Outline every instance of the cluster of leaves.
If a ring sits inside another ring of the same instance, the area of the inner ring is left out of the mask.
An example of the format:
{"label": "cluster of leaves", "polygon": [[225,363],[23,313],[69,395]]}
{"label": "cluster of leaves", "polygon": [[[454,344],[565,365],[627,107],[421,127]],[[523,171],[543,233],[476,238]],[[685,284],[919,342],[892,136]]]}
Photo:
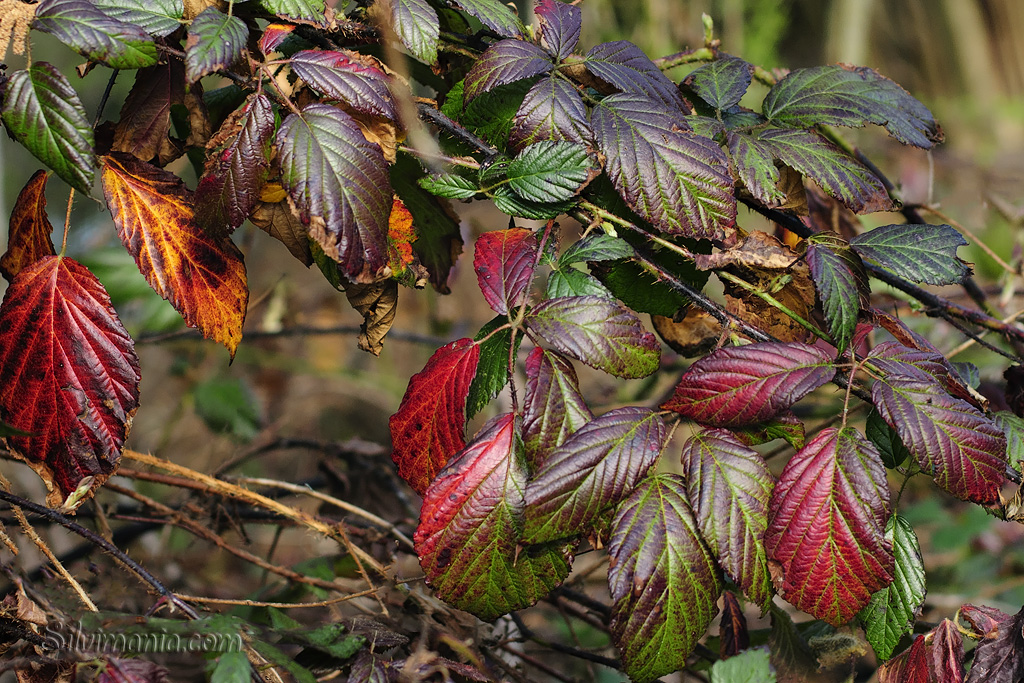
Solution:
{"label": "cluster of leaves", "polygon": [[[965,501],[992,506],[1015,473],[1007,449],[1024,431],[1013,413],[990,413],[966,366],[954,364],[902,323],[870,307],[869,274],[931,286],[961,283],[970,270],[955,253],[965,240],[949,225],[899,224],[840,235],[814,219],[815,204],[864,214],[898,207],[878,173],[843,146],[831,127],[879,125],[901,143],[928,149],[943,136],[927,108],[873,69],[831,65],[760,77],[769,87],[758,111],[742,106],[758,69],[708,42],[704,63],[677,85],[635,45],[621,40],[580,51],[581,10],[557,0],[541,0],[530,28],[498,0],[451,0],[464,14],[425,0],[383,0],[345,15],[316,0],[238,0],[221,9],[213,3],[42,0],[31,22],[97,65],[136,73],[117,121],[92,125],[71,81],[46,61],[11,71],[2,82],[2,119],[8,132],[73,189],[88,194],[97,175],[118,235],[152,288],[206,336],[236,352],[249,299],[244,262],[230,235],[248,219],[342,290],[365,320],[360,346],[378,355],[395,313],[399,284],[443,291],[462,242],[448,200],[487,200],[508,216],[546,221],[544,229],[512,228],[485,233],[475,242],[473,264],[482,296],[497,316],[475,336],[444,345],[412,379],[390,426],[398,472],[424,500],[414,545],[428,582],[442,599],[487,621],[534,604],[566,579],[581,543],[609,549],[610,632],[629,676],[643,682],[682,668],[723,602],[735,618],[739,592],[766,613],[775,595],[834,627],[860,620],[879,658],[889,659],[924,602],[924,573],[915,532],[892,504],[887,474],[927,474],[942,489]],[[10,285],[0,310],[0,418],[13,428],[7,442],[51,485],[51,503],[70,510],[114,472],[138,402],[140,370],[134,347],[98,278],[52,245],[41,171],[24,187],[12,216],[10,245],[0,264]],[[720,347],[691,364],[659,409],[629,405],[595,416],[580,391],[574,360],[619,378],[644,378],[659,371],[662,346],[637,315],[654,314],[658,331],[678,349]],[[424,119],[439,126],[441,158],[404,145],[402,111],[416,109],[407,84],[374,56],[376,44],[393,37],[429,66],[444,103],[419,105]],[[892,681],[928,666],[963,670],[961,637],[946,622],[886,666]],[[971,670],[1011,675],[1000,655],[1020,633],[1019,617],[967,614],[986,650]],[[792,406],[830,382],[846,388],[841,423],[807,435]],[[775,237],[737,225],[737,204],[795,220],[810,235],[793,250]],[[694,302],[720,324],[696,343],[671,340]],[[779,437],[796,450],[776,480],[756,447]],[[508,386],[512,406],[467,439],[466,424]],[[666,418],[693,426],[676,468],[662,462],[670,439]],[[555,217],[578,217],[588,226],[580,240],[561,245]],[[199,179],[194,191],[165,167],[187,154]],[[699,293],[711,272],[726,284],[726,304],[715,304]],[[873,407],[862,430],[846,418],[853,395]],[[468,48],[442,51],[441,33],[466,35]],[[228,87],[204,92],[205,76],[231,77]],[[513,383],[525,338],[525,387]],[[892,340],[871,345],[874,331]],[[474,37],[467,16],[483,26]]]}

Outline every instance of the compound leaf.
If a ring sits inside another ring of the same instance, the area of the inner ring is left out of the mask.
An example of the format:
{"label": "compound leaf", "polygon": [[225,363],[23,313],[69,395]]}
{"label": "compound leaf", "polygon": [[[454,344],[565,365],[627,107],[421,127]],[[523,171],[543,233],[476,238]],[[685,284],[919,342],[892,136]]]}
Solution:
{"label": "compound leaf", "polygon": [[879,227],[855,237],[850,242],[851,246],[862,258],[872,262],[900,276],[913,281],[937,285],[960,284],[970,272],[969,266],[957,256],[957,248],[968,243],[957,230],[948,225],[928,225],[896,224]]}
{"label": "compound leaf", "polygon": [[510,148],[519,149],[543,140],[575,142],[592,146],[594,136],[588,120],[585,106],[579,94],[573,86],[561,78],[552,77],[541,79],[529,89],[513,119],[508,141]]}
{"label": "compound leaf", "polygon": [[423,369],[412,377],[398,410],[389,420],[393,447],[392,458],[398,467],[399,473],[417,493],[423,494],[434,477],[455,453],[465,446],[465,408],[468,393],[479,363],[480,346],[466,337],[441,347],[432,355]]}
{"label": "compound leaf", "polygon": [[48,219],[45,208],[46,204],[45,189],[47,178],[47,171],[39,170],[31,178],[19,194],[14,207],[9,225],[8,248],[0,259],[0,272],[10,283],[19,272],[42,258],[55,253],[51,238],[53,228]]}
{"label": "compound leaf", "polygon": [[771,585],[764,542],[769,500],[775,482],[763,458],[726,430],[712,429],[698,432],[683,445],[682,458],[688,498],[696,516],[702,536],[711,548],[723,570],[736,582],[753,602],[765,612],[772,597]]}
{"label": "compound leaf", "polygon": [[121,240],[152,288],[181,314],[188,325],[199,329],[203,335],[225,345],[233,356],[241,339],[248,298],[246,274],[242,255],[225,232],[213,233],[198,229],[195,222],[193,195],[177,176],[124,153],[114,152],[105,157],[101,180],[106,201]]}
{"label": "compound leaf", "polygon": [[527,200],[541,203],[558,202],[572,199],[595,177],[600,173],[600,168],[583,145],[571,142],[542,141],[525,147],[507,166],[506,177],[509,187],[521,197]]}
{"label": "compound leaf", "polygon": [[898,515],[893,515],[886,524],[885,537],[892,544],[895,561],[895,569],[892,583],[873,594],[869,603],[860,613],[859,618],[865,629],[865,634],[880,661],[888,660],[902,637],[911,632],[916,618],[922,607],[926,596],[925,583],[925,571],[919,543],[912,527],[906,519]]}
{"label": "compound leaf", "polygon": [[466,76],[464,83],[464,101],[468,103],[478,96],[499,86],[549,72],[553,69],[554,64],[549,54],[534,44],[520,40],[511,39],[500,41],[488,48],[474,64]]}
{"label": "compound leaf", "polygon": [[278,131],[277,140],[283,184],[300,210],[302,219],[310,225],[310,235],[352,281],[372,281],[387,261],[387,231],[392,202],[387,163],[379,146],[367,141],[355,121],[347,114],[331,106],[315,103],[306,106],[301,113],[288,115]]}
{"label": "compound leaf", "polygon": [[556,350],[591,366],[619,377],[636,378],[648,376],[657,369],[660,356],[660,346],[655,336],[646,330],[636,315],[614,300],[596,296],[552,298],[533,308],[527,318],[527,325]]}
{"label": "compound leaf", "polygon": [[528,355],[525,367],[527,380],[523,412],[524,425],[523,436],[528,458],[535,470],[543,466],[552,451],[562,445],[568,437],[593,419],[592,415],[580,392],[578,379],[572,363],[559,354],[537,347]]}
{"label": "compound leaf", "polygon": [[622,40],[599,44],[589,51],[583,61],[584,66],[595,77],[623,93],[638,95],[669,107],[667,112],[663,106],[658,109],[668,115],[675,111],[679,113],[686,111],[682,97],[677,86],[663,74],[660,70],[639,47],[628,41]]}
{"label": "compound leaf", "polygon": [[853,429],[826,428],[797,452],[785,466],[772,496],[765,544],[769,558],[781,564],[783,597],[800,609],[834,626],[848,622],[868,603],[873,593],[889,585],[893,581],[894,561],[891,541],[885,538],[884,530],[889,511],[888,490],[884,467],[873,444]]}
{"label": "compound leaf", "polygon": [[893,137],[903,143],[927,149],[943,139],[942,131],[927,108],[897,84],[870,68],[832,65],[794,70],[774,85],[763,101],[763,113],[774,122],[790,126],[811,127],[819,124],[855,127],[860,127],[869,123],[884,126]]}
{"label": "compound leaf", "polygon": [[83,266],[69,258],[45,256],[19,272],[7,290],[0,311],[0,420],[30,435],[8,435],[7,442],[39,472],[50,490],[49,503],[74,508],[91,488],[98,486],[116,470],[125,438],[138,405],[140,371],[134,343],[122,325],[102,284]]}
{"label": "compound leaf", "polygon": [[526,301],[529,286],[537,259],[538,246],[536,237],[531,230],[524,228],[512,228],[505,230],[485,233],[478,238],[475,248],[474,265],[479,286],[487,302],[496,313],[507,315],[513,309],[521,307]]}
{"label": "compound leaf", "polygon": [[86,194],[90,192],[96,169],[96,160],[93,149],[94,135],[79,96],[64,76],[51,63],[37,62],[28,69],[14,71],[8,79],[3,94],[2,119],[10,134],[68,184]]}
{"label": "compound leaf", "polygon": [[673,396],[661,407],[679,413],[701,423],[716,426],[744,425],[767,421],[831,379],[835,373],[831,356],[822,349],[801,343],[766,342],[720,349],[695,362],[682,376]]}
{"label": "compound leaf", "polygon": [[510,413],[491,420],[469,444],[444,468],[426,491],[414,542],[427,581],[442,599],[485,620],[492,620],[505,613],[531,605],[564,580],[569,571],[568,561],[560,549],[552,546],[537,546],[517,552],[522,523],[527,470],[517,417]]}
{"label": "compound leaf", "polygon": [[94,0],[94,4],[108,16],[124,23],[137,25],[150,34],[157,37],[165,37],[179,28],[184,17],[184,0]]}
{"label": "compound leaf", "polygon": [[524,541],[528,543],[540,543],[587,534],[603,512],[626,498],[656,463],[662,449],[666,434],[665,426],[657,414],[645,408],[627,407],[613,410],[589,422],[576,431],[560,446],[551,452],[537,470],[526,491],[526,522]]}
{"label": "compound leaf", "polygon": [[396,34],[409,51],[417,58],[429,64],[435,64],[437,60],[437,48],[439,40],[439,22],[436,10],[424,0],[391,0],[392,26]]}
{"label": "compound leaf", "polygon": [[477,19],[486,27],[503,37],[514,38],[522,36],[524,28],[520,20],[510,8],[499,0],[449,0],[449,4],[463,10]]}
{"label": "compound leaf", "polygon": [[753,65],[741,59],[730,56],[724,56],[696,69],[686,77],[683,83],[708,104],[718,110],[727,110],[739,103],[751,82],[754,69]]}
{"label": "compound leaf", "polygon": [[155,65],[158,59],[157,47],[152,37],[140,26],[120,21],[107,15],[92,2],[84,0],[43,0],[37,7],[32,27],[52,35],[63,43],[88,59],[97,61],[115,69],[135,69]]}
{"label": "compound leaf", "polygon": [[559,60],[565,59],[572,54],[579,42],[582,24],[582,13],[579,7],[556,0],[541,0],[533,10],[538,21],[540,44]]}
{"label": "compound leaf", "polygon": [[328,97],[340,100],[354,110],[394,120],[398,118],[387,75],[373,58],[351,52],[312,50],[304,50],[293,55],[290,64],[295,74],[315,90]]}
{"label": "compound leaf", "polygon": [[717,612],[717,600],[722,588],[719,573],[711,553],[702,541],[687,500],[684,482],[677,475],[661,474],[644,481],[620,507],[614,519],[609,547],[610,562],[608,578],[613,605],[610,625],[612,637],[621,654],[625,671],[634,682],[645,683],[680,669]]}
{"label": "compound leaf", "polygon": [[736,222],[736,200],[725,154],[713,141],[679,129],[680,122],[663,108],[646,97],[629,94],[616,94],[606,98],[592,111],[591,120],[599,148],[606,155],[606,170],[618,192],[632,209],[664,232],[699,238],[715,237]]}
{"label": "compound leaf", "polygon": [[189,82],[194,82],[207,75],[228,68],[242,56],[248,37],[248,29],[244,22],[237,17],[224,14],[211,5],[194,18],[189,27],[185,48],[185,60],[186,76]]}
{"label": "compound leaf", "polygon": [[830,334],[840,353],[845,350],[853,336],[862,303],[867,298],[868,288],[863,266],[859,258],[846,242],[835,234],[819,233],[808,240],[806,258]]}

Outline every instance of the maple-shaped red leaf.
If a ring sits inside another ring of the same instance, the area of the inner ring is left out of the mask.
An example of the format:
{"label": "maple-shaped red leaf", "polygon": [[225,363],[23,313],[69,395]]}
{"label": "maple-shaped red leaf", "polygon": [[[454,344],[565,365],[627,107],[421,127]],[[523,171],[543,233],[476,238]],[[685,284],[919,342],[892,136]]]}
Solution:
{"label": "maple-shaped red leaf", "polygon": [[[38,471],[51,491],[48,502],[55,506],[63,502],[74,508],[90,487],[99,485],[116,470],[125,438],[138,405],[140,372],[134,343],[119,320],[101,283],[82,265],[68,258],[46,256],[19,272],[10,285],[0,306],[0,419],[30,436],[8,436],[8,443]],[[69,500],[81,486],[87,488]]]}
{"label": "maple-shaped red leaf", "polygon": [[928,663],[928,655],[924,635],[918,635],[909,648],[881,666],[878,671],[878,683],[930,683]]}
{"label": "maple-shaped red leaf", "polygon": [[633,681],[644,683],[683,667],[689,655],[717,612],[717,600],[721,590],[721,578],[710,551],[702,541],[687,501],[684,482],[677,475],[662,474],[644,481],[620,507],[612,524],[613,531],[609,544],[609,589],[614,602],[610,624],[612,637],[621,654],[625,671]]}
{"label": "maple-shaped red leaf", "polygon": [[53,229],[47,217],[45,209],[46,203],[45,190],[47,173],[41,169],[34,174],[19,194],[12,213],[9,225],[8,249],[0,259],[0,274],[10,282],[22,270],[42,258],[55,253],[50,235]]}
{"label": "maple-shaped red leaf", "polygon": [[987,637],[979,642],[974,652],[974,661],[966,679],[967,683],[1016,683],[1024,679],[1024,608],[1015,615],[999,622],[994,637]]}
{"label": "maple-shaped red leaf", "polygon": [[510,310],[522,306],[526,300],[528,287],[536,264],[538,247],[536,237],[531,230],[524,228],[513,228],[485,233],[478,238],[475,246],[474,265],[479,285],[485,299],[494,311],[500,314],[508,314]]}
{"label": "maple-shaped red leaf", "polygon": [[577,376],[572,362],[555,352],[536,347],[528,356],[525,366],[527,380],[523,412],[524,420],[523,433],[527,456],[534,469],[539,469],[552,451],[563,443],[567,437],[592,419],[593,415],[581,395]]}
{"label": "maple-shaped red leaf", "polygon": [[783,470],[772,496],[765,543],[769,558],[780,564],[783,579],[782,596],[800,609],[835,626],[849,622],[869,601],[872,594],[893,581],[894,559],[892,548],[884,533],[889,511],[889,496],[884,466],[873,444],[853,429],[827,428],[791,458]]}
{"label": "maple-shaped red leaf", "polygon": [[393,447],[392,458],[398,467],[399,473],[417,493],[423,494],[434,477],[453,455],[465,446],[465,411],[466,399],[479,362],[480,345],[465,337],[440,348],[430,358],[422,371],[412,377],[398,410],[390,419],[389,424]]}
{"label": "maple-shaped red leaf", "polygon": [[771,419],[817,388],[829,381],[835,374],[831,356],[820,348],[800,343],[767,342],[719,349],[694,363],[682,376],[673,396],[661,408],[677,412],[698,422],[714,426],[747,425]]}
{"label": "maple-shaped red leaf", "polygon": [[962,636],[954,622],[947,618],[942,621],[930,634],[930,645],[929,650],[931,670],[939,683],[964,683],[964,661],[965,653]]}
{"label": "maple-shaped red leaf", "polygon": [[932,475],[939,486],[961,499],[982,504],[991,504],[998,500],[1000,488],[1006,480],[1006,439],[1002,430],[976,408],[964,400],[950,396],[934,379],[911,378],[904,375],[886,375],[872,385],[872,399],[882,418],[896,431],[906,448],[915,458],[922,470]]}
{"label": "maple-shaped red leaf", "polygon": [[197,228],[195,221],[192,194],[177,176],[124,153],[112,153],[104,158],[102,184],[107,203],[122,242],[153,289],[172,304],[190,326],[198,328],[204,336],[224,344],[233,356],[241,339],[248,298],[248,288],[242,254],[225,233],[212,234]]}
{"label": "maple-shaped red leaf", "polygon": [[764,612],[773,597],[764,542],[769,501],[774,484],[773,478],[763,458],[755,451],[747,447],[732,433],[720,428],[697,433],[683,445],[682,455],[688,498],[697,518],[703,537],[715,554],[719,564]]}
{"label": "maple-shaped red leaf", "polygon": [[569,574],[567,556],[555,545],[529,547],[517,552],[521,532],[527,471],[517,417],[510,413],[491,420],[480,432],[437,476],[425,493],[419,524],[414,536],[416,551],[428,583],[442,599],[485,620],[492,620],[508,612],[528,606],[547,594]]}
{"label": "maple-shaped red leaf", "polygon": [[527,507],[524,540],[529,543],[539,543],[586,534],[604,511],[626,498],[657,461],[662,449],[666,433],[662,420],[648,408],[626,407],[610,411],[588,423],[573,434],[545,460],[530,482],[526,492]]}

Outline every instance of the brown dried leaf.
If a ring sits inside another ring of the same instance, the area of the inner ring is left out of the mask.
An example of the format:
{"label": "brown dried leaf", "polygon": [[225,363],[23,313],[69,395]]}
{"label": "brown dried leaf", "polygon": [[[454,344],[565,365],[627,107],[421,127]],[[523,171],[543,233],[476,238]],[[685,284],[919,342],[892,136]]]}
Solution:
{"label": "brown dried leaf", "polygon": [[185,76],[184,63],[179,59],[169,57],[168,62],[138,70],[134,84],[125,101],[120,114],[120,119],[115,128],[112,150],[131,154],[145,162],[157,157],[162,160],[175,155],[176,149],[169,139],[171,106],[175,104],[185,105]]}
{"label": "brown dried leaf", "polygon": [[702,355],[714,348],[722,335],[722,327],[718,320],[701,309],[691,305],[679,320],[664,316],[656,315],[651,316],[654,327],[659,336],[674,350],[684,357],[690,358]]}
{"label": "brown dried leaf", "polygon": [[19,194],[11,216],[9,227],[8,249],[0,259],[0,274],[10,282],[23,269],[41,258],[55,253],[50,235],[54,230],[47,217],[45,191],[47,172],[40,170],[35,173]]}
{"label": "brown dried leaf", "polygon": [[293,256],[308,267],[314,262],[310,246],[309,229],[300,219],[298,211],[279,183],[268,183],[262,191],[260,201],[249,218],[252,223],[285,245]]}
{"label": "brown dried leaf", "polygon": [[359,348],[379,356],[383,348],[383,340],[393,323],[397,312],[398,282],[389,279],[370,284],[345,284],[345,293],[350,303],[364,318],[358,340]]}

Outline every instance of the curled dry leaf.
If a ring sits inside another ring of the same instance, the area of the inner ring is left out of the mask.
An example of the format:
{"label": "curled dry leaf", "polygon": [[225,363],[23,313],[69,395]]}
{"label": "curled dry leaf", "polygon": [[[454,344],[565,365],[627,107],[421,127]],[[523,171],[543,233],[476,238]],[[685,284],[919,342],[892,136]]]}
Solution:
{"label": "curled dry leaf", "polygon": [[651,319],[656,332],[674,351],[687,358],[696,357],[711,351],[722,337],[722,327],[718,320],[705,311],[692,305],[679,320],[660,315],[652,315]]}
{"label": "curled dry leaf", "polygon": [[295,258],[308,267],[313,263],[308,227],[300,219],[298,211],[280,183],[269,183],[263,187],[258,203],[248,219],[256,226],[281,242]]}
{"label": "curled dry leaf", "polygon": [[47,172],[40,170],[34,174],[19,194],[12,213],[9,228],[8,249],[0,259],[0,272],[8,281],[12,281],[19,272],[42,258],[54,254],[54,248],[50,236],[53,229],[48,219],[45,209],[46,204],[45,191]]}
{"label": "curled dry leaf", "polygon": [[393,323],[397,312],[398,284],[395,280],[386,280],[366,285],[353,283],[345,285],[345,293],[349,302],[364,318],[358,339],[359,348],[379,356],[383,348],[383,340]]}

